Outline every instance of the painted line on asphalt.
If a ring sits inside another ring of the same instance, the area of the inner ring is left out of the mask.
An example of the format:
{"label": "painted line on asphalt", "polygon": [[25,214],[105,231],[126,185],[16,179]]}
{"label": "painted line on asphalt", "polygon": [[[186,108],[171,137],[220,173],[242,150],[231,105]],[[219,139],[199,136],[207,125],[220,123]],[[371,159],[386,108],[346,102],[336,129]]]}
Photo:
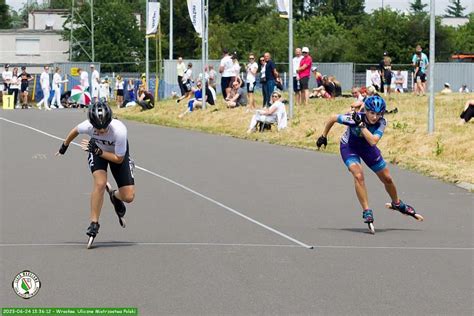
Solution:
{"label": "painted line on asphalt", "polygon": [[[228,206],[209,197],[194,190],[171,179],[137,165],[136,168],[144,172],[157,177],[181,188],[208,201],[221,207],[232,213],[253,223],[263,228],[297,244],[308,249],[313,249],[315,246],[308,245],[290,236],[256,220]],[[16,122],[0,117],[0,119],[5,121],[19,126],[24,127],[47,136],[63,141],[64,139],[24,124]],[[77,146],[81,146],[79,144],[72,142],[70,143]]]}
{"label": "painted line on asphalt", "polygon": [[[196,243],[190,242],[105,242],[95,242],[94,245],[98,246],[178,246],[188,246],[225,247],[262,247],[285,248],[301,248],[301,245],[264,244],[250,244],[228,243],[210,243],[200,242]],[[413,250],[436,251],[473,251],[474,248],[464,247],[413,247],[391,246],[356,246],[342,245],[338,246],[334,245],[320,245],[313,247],[323,249],[337,249],[380,250]],[[85,246],[87,243],[74,242],[69,243],[30,243],[32,244],[24,243],[0,243],[0,247],[39,247],[72,246]]]}

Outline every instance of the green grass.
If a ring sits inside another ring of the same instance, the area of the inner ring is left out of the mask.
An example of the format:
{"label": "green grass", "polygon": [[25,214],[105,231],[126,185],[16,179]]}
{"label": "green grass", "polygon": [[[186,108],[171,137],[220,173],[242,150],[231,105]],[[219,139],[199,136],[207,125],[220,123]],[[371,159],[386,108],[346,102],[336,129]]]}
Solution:
{"label": "green grass", "polygon": [[[394,95],[386,99],[389,110],[397,106],[399,113],[386,115],[388,125],[385,133],[378,145],[386,160],[403,168],[413,170],[429,176],[453,183],[466,182],[474,185],[474,122],[458,126],[459,116],[467,99],[474,99],[474,94],[467,95],[455,94],[448,96],[436,96],[435,125],[435,133],[427,134],[428,97],[416,97],[410,94],[403,95]],[[202,110],[197,110],[181,119],[177,116],[186,109],[187,101],[176,104],[175,100],[163,100],[152,110],[142,112],[139,107],[114,110],[118,117],[152,124],[195,130],[221,135],[227,135],[239,138],[315,150],[315,140],[321,133],[328,118],[331,114],[347,112],[353,99],[342,98],[331,100],[312,99],[308,106],[295,106],[293,119],[289,122],[287,130],[278,133],[273,128],[271,132],[246,134],[252,113],[246,113],[245,108],[227,109],[221,101],[215,106]],[[328,136],[329,142],[326,152],[339,153],[339,139],[346,127],[336,124]],[[256,94],[257,103],[261,104],[261,96]]]}

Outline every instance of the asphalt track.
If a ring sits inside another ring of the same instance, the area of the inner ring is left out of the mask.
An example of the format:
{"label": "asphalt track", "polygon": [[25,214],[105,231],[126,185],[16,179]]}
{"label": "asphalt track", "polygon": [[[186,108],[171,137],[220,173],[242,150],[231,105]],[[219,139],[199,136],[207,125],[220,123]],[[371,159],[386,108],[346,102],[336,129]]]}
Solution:
{"label": "asphalt track", "polygon": [[[340,160],[339,156],[127,121],[131,151],[138,167],[135,171],[137,198],[127,209],[127,229],[120,228],[108,199],[104,201],[100,232],[92,249],[87,251],[85,230],[89,223],[89,201],[92,182],[87,166],[86,154],[73,145],[64,157],[54,157],[61,140],[73,126],[86,118],[83,111],[70,110],[60,111],[0,111],[1,176],[0,247],[0,307],[137,307],[141,315],[218,315],[283,314],[346,315],[468,315],[474,314],[473,267],[473,195],[455,186],[390,166],[402,198],[416,207],[426,218],[421,223],[383,207],[388,198],[375,176],[367,171],[368,194],[375,212],[376,236],[369,235],[362,221],[351,178]],[[13,277],[24,269],[37,273],[42,283],[39,293],[28,301],[18,297],[11,288]]]}

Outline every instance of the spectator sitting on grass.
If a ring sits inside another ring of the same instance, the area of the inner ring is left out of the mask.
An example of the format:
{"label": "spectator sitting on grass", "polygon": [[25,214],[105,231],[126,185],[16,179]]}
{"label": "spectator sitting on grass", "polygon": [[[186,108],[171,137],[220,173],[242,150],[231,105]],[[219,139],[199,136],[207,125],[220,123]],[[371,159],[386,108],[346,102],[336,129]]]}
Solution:
{"label": "spectator sitting on grass", "polygon": [[[179,119],[183,117],[187,114],[193,112],[194,109],[202,108],[203,103],[202,98],[202,83],[199,79],[196,84],[196,88],[193,88],[194,98],[190,99],[188,102],[188,107],[186,111],[179,115]],[[215,97],[214,99],[215,92],[213,92],[214,89],[207,84],[206,85],[206,93],[205,102],[209,104],[210,105],[215,105]]]}
{"label": "spectator sitting on grass", "polygon": [[152,93],[146,90],[144,85],[141,85],[139,88],[137,102],[142,108],[142,110],[148,110],[154,108],[155,105],[154,100],[155,102],[154,97]]}
{"label": "spectator sitting on grass", "polygon": [[240,88],[240,84],[237,80],[232,83],[232,88],[230,92],[225,101],[228,108],[232,108],[240,106],[246,106],[247,104],[247,98],[244,89]]}
{"label": "spectator sitting on grass", "polygon": [[442,94],[451,94],[452,92],[450,84],[447,82],[445,83],[444,84],[444,88],[439,92]]}
{"label": "spectator sitting on grass", "polygon": [[470,121],[474,116],[474,99],[471,99],[466,102],[464,109],[460,116],[461,120],[460,119],[459,125],[461,125]]}
{"label": "spectator sitting on grass", "polygon": [[286,108],[284,104],[281,100],[281,93],[276,89],[271,95],[271,107],[256,111],[251,120],[247,133],[249,134],[256,131],[257,122],[268,123],[272,124],[277,122],[278,130],[279,131],[287,127],[287,117]]}
{"label": "spectator sitting on grass", "polygon": [[463,84],[459,90],[458,89],[459,93],[468,93],[470,92],[466,84]]}

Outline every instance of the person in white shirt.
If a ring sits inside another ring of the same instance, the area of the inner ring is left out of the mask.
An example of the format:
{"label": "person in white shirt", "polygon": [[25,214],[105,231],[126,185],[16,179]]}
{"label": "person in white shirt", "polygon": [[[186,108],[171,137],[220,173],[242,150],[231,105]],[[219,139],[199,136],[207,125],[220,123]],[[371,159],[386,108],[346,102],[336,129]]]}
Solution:
{"label": "person in white shirt", "polygon": [[60,108],[64,108],[62,104],[61,103],[61,84],[69,81],[67,80],[62,80],[61,73],[60,75],[61,69],[58,67],[56,67],[54,76],[53,77],[53,86],[54,96],[51,103],[51,110],[55,107]]}
{"label": "person in white shirt", "polygon": [[281,93],[276,89],[271,95],[271,101],[272,105],[268,108],[261,110],[257,110],[256,114],[252,118],[247,133],[249,134],[256,131],[257,122],[268,123],[272,124],[276,122],[278,131],[287,128],[287,114],[285,104],[281,100]]}
{"label": "person in white shirt", "polygon": [[115,83],[116,96],[117,100],[116,101],[118,107],[122,107],[124,95],[124,81],[120,75],[117,75]]}
{"label": "person in white shirt", "polygon": [[14,106],[15,108],[19,108],[18,102],[18,98],[20,87],[20,79],[18,73],[18,68],[16,67],[15,66],[12,73],[12,77],[10,82],[10,86],[8,92],[9,96],[13,94],[14,98]]}
{"label": "person in white shirt", "polygon": [[373,88],[374,86],[377,92],[380,91],[381,85],[381,80],[380,75],[376,69],[371,69],[371,81]]}
{"label": "person in white shirt", "polygon": [[463,84],[459,89],[459,91],[458,89],[459,93],[468,93],[470,92],[466,84]]}
{"label": "person in white shirt", "polygon": [[89,85],[89,77],[88,73],[80,68],[79,67],[80,79],[80,85],[83,87],[84,91],[88,91]]}
{"label": "person in white shirt", "polygon": [[179,58],[178,56],[177,67],[177,75],[178,85],[180,89],[181,95],[182,96],[184,96],[186,93],[183,83],[183,78],[185,70],[186,72],[186,67],[181,56]]}
{"label": "person in white shirt", "polygon": [[100,78],[99,72],[95,69],[95,65],[91,64],[90,66],[91,70],[91,97],[96,103],[98,99],[99,98]]}
{"label": "person in white shirt", "polygon": [[183,76],[182,82],[186,93],[176,100],[176,103],[178,103],[182,100],[186,98],[189,98],[192,94],[193,81],[192,76],[192,66],[193,66],[191,62],[188,62],[188,67],[184,73]]}
{"label": "person in white shirt", "polygon": [[108,102],[110,98],[110,92],[109,88],[110,88],[108,81],[108,79],[106,76],[106,78],[102,80],[99,86],[99,98],[104,99]]}
{"label": "person in white shirt", "polygon": [[12,71],[9,70],[10,65],[8,64],[5,65],[5,69],[2,73],[2,78],[4,86],[3,91],[4,93],[8,93],[8,91],[12,77]]}
{"label": "person in white shirt", "polygon": [[211,86],[215,91],[216,87],[217,77],[217,72],[215,70],[213,65],[209,65],[209,86]]}
{"label": "person in white shirt", "polygon": [[258,69],[258,65],[255,61],[255,55],[250,53],[249,58],[249,62],[246,67],[247,73],[246,77],[247,87],[248,103],[247,110],[254,110],[255,108],[254,92],[256,80],[256,76]]}
{"label": "person in white shirt", "polygon": [[230,85],[232,77],[234,76],[233,66],[233,62],[232,58],[229,54],[227,49],[223,49],[223,57],[221,60],[219,68],[219,73],[221,73],[221,88],[224,100],[225,99],[226,99],[228,94],[230,93],[231,87]]}
{"label": "person in white shirt", "polygon": [[300,106],[303,102],[303,98],[301,86],[301,83],[297,75],[297,70],[299,69],[301,61],[303,58],[301,48],[296,48],[295,51],[295,56],[293,59],[293,91],[295,92],[296,100],[295,100],[297,105],[300,104]]}
{"label": "person in white shirt", "polygon": [[37,104],[38,109],[41,109],[42,104],[44,104],[45,110],[51,110],[51,109],[48,104],[51,89],[50,86],[49,70],[49,66],[44,66],[44,70],[40,77],[40,85],[43,93],[43,97],[41,101]]}

